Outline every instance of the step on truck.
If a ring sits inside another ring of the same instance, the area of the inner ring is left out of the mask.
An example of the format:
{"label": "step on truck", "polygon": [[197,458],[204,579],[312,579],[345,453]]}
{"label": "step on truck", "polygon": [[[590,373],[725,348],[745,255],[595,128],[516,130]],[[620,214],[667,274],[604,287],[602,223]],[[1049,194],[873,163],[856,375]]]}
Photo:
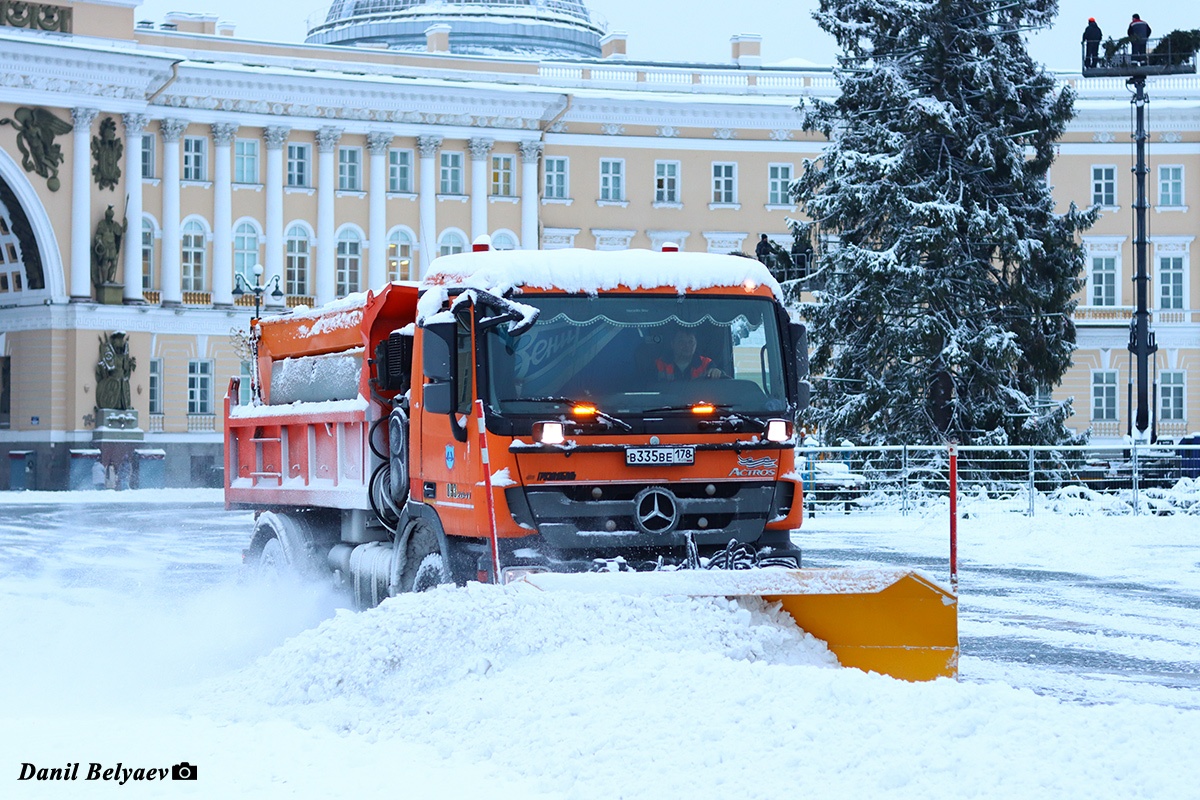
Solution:
{"label": "step on truck", "polygon": [[256,525],[244,560],[254,569],[331,575],[349,589],[359,607],[370,607],[393,595],[445,584],[525,582],[545,589],[758,597],[780,602],[805,630],[827,641],[842,663],[914,680],[957,674],[956,599],[937,584],[912,571],[805,570],[793,538],[803,518],[802,480],[795,470],[795,417],[808,403],[806,330],[783,306],[781,289],[764,266],[751,259],[709,254],[557,250],[466,253],[437,259],[422,283],[395,283],[322,306],[253,321],[250,338],[255,357],[248,403],[240,403],[240,378],[232,379],[226,401],[226,506],[256,511]]}

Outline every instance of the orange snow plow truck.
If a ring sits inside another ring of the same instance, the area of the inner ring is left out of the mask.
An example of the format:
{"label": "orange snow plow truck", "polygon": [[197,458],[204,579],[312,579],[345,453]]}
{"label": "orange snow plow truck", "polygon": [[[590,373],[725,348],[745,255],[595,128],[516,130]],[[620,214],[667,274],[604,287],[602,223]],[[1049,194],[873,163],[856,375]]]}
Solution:
{"label": "orange snow plow truck", "polygon": [[524,581],[542,589],[760,598],[783,605],[800,627],[826,642],[842,664],[913,680],[957,675],[957,598],[920,574],[904,570],[803,569],[791,535],[802,521],[802,481],[794,469],[794,420],[808,400],[806,332],[784,309],[778,284],[761,264],[750,259],[708,254],[558,250],[467,253],[439,258],[422,284],[389,284],[380,291],[255,321],[251,335],[256,364],[248,403],[239,403],[239,379],[233,379],[226,400],[225,504],[259,512],[245,559],[250,568],[332,574],[366,608],[394,595],[447,583]]}

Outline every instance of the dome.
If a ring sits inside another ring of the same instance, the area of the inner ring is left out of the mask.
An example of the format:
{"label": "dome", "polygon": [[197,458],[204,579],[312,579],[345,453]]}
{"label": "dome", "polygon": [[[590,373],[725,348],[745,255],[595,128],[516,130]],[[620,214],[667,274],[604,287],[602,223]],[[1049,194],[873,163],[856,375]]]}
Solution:
{"label": "dome", "polygon": [[306,42],[316,44],[385,46],[395,49],[425,52],[426,48],[426,29],[435,24],[451,25],[449,44],[451,53],[478,55],[525,55],[539,57],[599,57],[604,25],[580,0],[375,0],[333,0],[326,13],[311,20]]}

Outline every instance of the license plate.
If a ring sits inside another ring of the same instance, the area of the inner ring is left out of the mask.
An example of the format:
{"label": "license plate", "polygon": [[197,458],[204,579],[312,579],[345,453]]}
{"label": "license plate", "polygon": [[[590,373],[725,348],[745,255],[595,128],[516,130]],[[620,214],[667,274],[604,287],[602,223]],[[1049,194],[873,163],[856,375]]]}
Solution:
{"label": "license plate", "polygon": [[665,447],[633,448],[625,449],[626,466],[693,465],[695,448],[691,446]]}

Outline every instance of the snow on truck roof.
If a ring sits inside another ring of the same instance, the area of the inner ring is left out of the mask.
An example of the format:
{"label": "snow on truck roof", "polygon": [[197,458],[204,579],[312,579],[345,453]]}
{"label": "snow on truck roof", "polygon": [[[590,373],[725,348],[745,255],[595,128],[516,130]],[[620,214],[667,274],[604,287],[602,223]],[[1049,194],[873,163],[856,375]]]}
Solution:
{"label": "snow on truck roof", "polygon": [[711,253],[657,252],[647,250],[595,251],[577,249],[492,251],[484,253],[464,253],[437,258],[423,285],[463,286],[495,292],[511,286],[561,290],[569,292],[594,293],[625,287],[632,289],[674,288],[681,293],[715,287],[744,285],[747,281],[768,287],[778,299],[783,300],[781,288],[766,267],[755,259]]}
{"label": "snow on truck roof", "polygon": [[[419,285],[421,289],[440,289],[428,294],[418,308],[419,318],[435,313],[444,301],[446,289],[457,287],[480,289],[499,295],[512,286],[592,294],[624,287],[632,290],[672,288],[681,293],[717,287],[764,286],[782,303],[782,289],[766,267],[755,259],[712,253],[656,252],[647,250],[604,251],[560,249],[539,251],[516,250],[461,253],[437,258],[431,271]],[[315,308],[300,305],[287,313],[262,320],[267,324],[313,319],[311,327],[301,322],[300,336],[315,336],[333,329],[354,327],[361,323],[369,297],[367,292],[357,292]]]}

